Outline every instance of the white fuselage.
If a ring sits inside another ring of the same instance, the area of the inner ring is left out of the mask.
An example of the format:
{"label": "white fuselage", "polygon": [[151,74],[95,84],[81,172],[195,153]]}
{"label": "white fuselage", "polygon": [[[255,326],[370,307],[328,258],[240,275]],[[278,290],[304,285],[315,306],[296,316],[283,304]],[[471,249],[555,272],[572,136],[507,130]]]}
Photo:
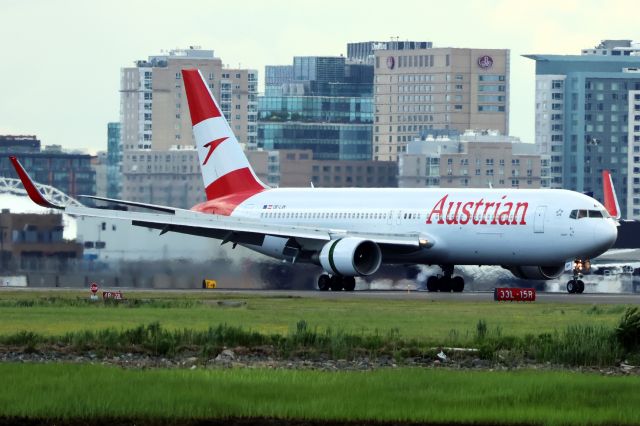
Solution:
{"label": "white fuselage", "polygon": [[[268,190],[248,198],[235,209],[233,216],[251,218],[266,223],[328,228],[356,232],[423,235],[431,243],[425,247],[399,252],[383,251],[383,263],[465,264],[492,265],[557,265],[576,258],[589,259],[600,255],[613,245],[617,236],[616,222],[609,217],[602,205],[591,197],[567,190],[482,189],[348,189],[294,188]],[[571,213],[577,210],[602,212],[603,217],[570,218]],[[250,246],[254,250],[276,257],[280,257],[266,245],[262,247]]]}

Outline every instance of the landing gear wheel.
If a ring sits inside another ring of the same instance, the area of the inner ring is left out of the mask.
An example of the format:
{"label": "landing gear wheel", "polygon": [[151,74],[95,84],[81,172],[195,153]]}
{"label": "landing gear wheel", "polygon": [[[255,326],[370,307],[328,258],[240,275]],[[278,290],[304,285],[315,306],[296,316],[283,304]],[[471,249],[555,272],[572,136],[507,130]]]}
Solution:
{"label": "landing gear wheel", "polygon": [[461,276],[457,276],[451,279],[451,286],[454,292],[462,292],[464,289],[464,280]]}
{"label": "landing gear wheel", "polygon": [[355,277],[344,277],[343,280],[343,287],[345,291],[349,291],[350,292],[354,291],[356,283],[355,282]]}
{"label": "landing gear wheel", "polygon": [[343,282],[342,277],[337,275],[333,275],[330,279],[330,287],[332,291],[341,291],[343,287]]}
{"label": "landing gear wheel", "polygon": [[576,291],[578,287],[576,280],[569,280],[566,287],[568,293],[572,294],[576,293]]}
{"label": "landing gear wheel", "polygon": [[318,289],[321,291],[328,291],[330,287],[330,284],[331,280],[330,276],[326,274],[322,274],[318,279]]}
{"label": "landing gear wheel", "polygon": [[582,280],[578,280],[577,282],[577,286],[576,293],[581,294],[584,292],[585,286],[584,282]]}
{"label": "landing gear wheel", "polygon": [[447,292],[447,293],[452,291],[452,280],[445,277],[441,277],[438,281],[439,287],[440,292]]}
{"label": "landing gear wheel", "polygon": [[437,276],[430,276],[427,281],[426,286],[428,291],[431,292],[436,292],[438,289],[438,280]]}

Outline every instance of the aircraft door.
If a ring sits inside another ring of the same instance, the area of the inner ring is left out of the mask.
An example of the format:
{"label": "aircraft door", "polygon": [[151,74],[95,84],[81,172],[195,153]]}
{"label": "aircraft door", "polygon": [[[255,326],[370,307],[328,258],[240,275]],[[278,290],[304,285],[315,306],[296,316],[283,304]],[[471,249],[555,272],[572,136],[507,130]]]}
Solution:
{"label": "aircraft door", "polygon": [[546,210],[547,206],[538,206],[536,209],[535,213],[534,222],[534,233],[543,233],[544,231],[544,222]]}
{"label": "aircraft door", "polygon": [[399,225],[401,224],[402,211],[398,210],[397,215],[397,217],[396,224]]}
{"label": "aircraft door", "polygon": [[387,223],[388,225],[392,225],[393,223],[393,210],[390,210],[387,217]]}

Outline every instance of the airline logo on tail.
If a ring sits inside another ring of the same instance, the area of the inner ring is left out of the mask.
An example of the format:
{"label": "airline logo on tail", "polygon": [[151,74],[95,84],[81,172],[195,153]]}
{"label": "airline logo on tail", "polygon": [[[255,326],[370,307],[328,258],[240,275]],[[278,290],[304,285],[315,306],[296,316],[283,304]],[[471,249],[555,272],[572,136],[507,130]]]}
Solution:
{"label": "airline logo on tail", "polygon": [[196,69],[186,69],[182,71],[188,104],[192,122],[195,141],[198,152],[205,189],[208,200],[215,200],[224,199],[226,205],[236,205],[248,198],[268,188],[257,178],[241,148],[227,121],[221,111],[200,71]]}
{"label": "airline logo on tail", "polygon": [[206,165],[211,155],[216,148],[223,142],[229,138],[227,137],[224,137],[217,139],[206,144],[203,146],[209,148],[209,150],[203,163],[203,165]]}

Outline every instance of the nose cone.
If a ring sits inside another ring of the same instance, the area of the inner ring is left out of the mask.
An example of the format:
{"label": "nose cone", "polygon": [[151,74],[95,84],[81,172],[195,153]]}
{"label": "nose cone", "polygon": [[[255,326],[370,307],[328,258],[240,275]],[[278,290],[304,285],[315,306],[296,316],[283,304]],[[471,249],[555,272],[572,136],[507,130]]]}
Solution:
{"label": "nose cone", "polygon": [[613,246],[616,242],[618,229],[617,224],[613,219],[608,219],[600,222],[598,225],[594,227],[593,243],[593,250],[597,253],[591,257],[595,257],[605,252]]}

